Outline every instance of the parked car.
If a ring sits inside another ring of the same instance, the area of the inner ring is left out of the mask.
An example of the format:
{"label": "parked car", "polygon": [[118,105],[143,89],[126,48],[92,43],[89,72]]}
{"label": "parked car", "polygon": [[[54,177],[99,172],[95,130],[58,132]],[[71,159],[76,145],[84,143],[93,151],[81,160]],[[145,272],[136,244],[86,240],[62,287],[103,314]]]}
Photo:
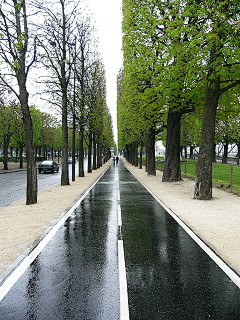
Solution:
{"label": "parked car", "polygon": [[59,165],[54,161],[49,160],[45,160],[41,162],[38,166],[38,172],[40,173],[44,172],[44,173],[48,171],[54,173],[55,171],[58,172],[59,170]]}

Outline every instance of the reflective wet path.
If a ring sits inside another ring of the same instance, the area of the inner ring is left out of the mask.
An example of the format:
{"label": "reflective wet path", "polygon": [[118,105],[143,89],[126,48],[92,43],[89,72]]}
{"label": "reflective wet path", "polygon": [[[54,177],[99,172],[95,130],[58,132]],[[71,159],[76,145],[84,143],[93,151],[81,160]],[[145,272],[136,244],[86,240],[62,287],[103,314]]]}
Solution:
{"label": "reflective wet path", "polygon": [[153,320],[165,319],[178,320],[192,320],[212,319],[240,320],[240,290],[192,239],[146,190],[135,179],[127,170],[120,166],[119,171],[122,216],[123,222],[123,234],[127,276],[130,319],[134,320],[138,319]]}
{"label": "reflective wet path", "polygon": [[[74,319],[89,320],[94,319],[108,320],[119,319],[119,290],[117,248],[117,185],[115,180],[116,168],[112,168],[105,173],[99,183],[93,188],[80,205],[60,229],[37,258],[0,303],[0,320],[12,319],[17,320],[26,319],[47,320]],[[106,181],[111,183],[106,185]]]}
{"label": "reflective wet path", "polygon": [[[129,310],[131,320],[144,319],[148,320],[171,319],[203,320],[207,319],[240,320],[240,290],[160,205],[120,162],[118,166],[112,165],[55,235],[36,259],[0,303],[0,319],[37,319],[49,320],[54,319],[111,320],[125,319],[120,317],[120,306],[118,258],[117,246],[119,237],[123,238],[127,279]],[[122,234],[118,234],[118,207],[121,203],[122,225]],[[118,198],[118,185],[120,189],[120,202]]]}

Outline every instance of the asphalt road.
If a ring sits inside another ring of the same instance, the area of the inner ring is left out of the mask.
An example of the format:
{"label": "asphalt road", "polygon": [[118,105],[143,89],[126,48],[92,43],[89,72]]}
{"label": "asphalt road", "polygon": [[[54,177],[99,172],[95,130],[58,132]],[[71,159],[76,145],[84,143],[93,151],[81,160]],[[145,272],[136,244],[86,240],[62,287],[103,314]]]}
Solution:
{"label": "asphalt road", "polygon": [[[158,320],[162,319],[183,320],[203,320],[207,319],[222,320],[240,320],[240,290],[229,278],[147,191],[120,162],[118,166],[113,164],[60,228],[43,250],[7,294],[0,303],[0,319],[9,320],[34,319],[50,320],[55,319],[104,320],[126,320],[128,316],[122,317],[120,306],[122,299],[120,294],[121,280],[118,265],[119,254],[118,247],[119,241],[123,241],[124,245],[127,285],[127,296],[130,319]],[[122,226],[119,221],[119,211],[121,211]]]}
{"label": "asphalt road", "polygon": [[[26,171],[18,171],[16,172],[7,173],[3,174],[0,174],[0,208],[7,206],[11,204],[16,201],[26,198]],[[38,191],[41,191],[61,182],[61,165],[58,173],[55,172],[54,174],[50,173],[42,174],[37,173],[38,183]],[[69,177],[73,176],[72,175],[72,164],[69,164]],[[75,171],[77,176],[78,172],[78,162],[76,162]],[[87,159],[85,159],[84,165],[85,172],[87,169]]]}

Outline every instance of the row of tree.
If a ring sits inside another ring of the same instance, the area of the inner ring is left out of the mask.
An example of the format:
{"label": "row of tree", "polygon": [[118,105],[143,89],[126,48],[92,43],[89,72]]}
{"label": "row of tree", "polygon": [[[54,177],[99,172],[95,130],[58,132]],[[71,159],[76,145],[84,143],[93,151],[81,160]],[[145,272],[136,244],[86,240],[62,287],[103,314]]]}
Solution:
{"label": "row of tree", "polygon": [[[19,161],[19,167],[23,169],[23,164],[25,152],[26,140],[22,118],[21,106],[13,102],[8,105],[0,104],[0,147],[3,151],[3,158],[4,170],[8,170],[8,162],[9,156],[17,162]],[[48,113],[39,110],[33,106],[30,106],[30,112],[33,121],[34,137],[36,161],[41,161],[45,159],[57,157],[58,161],[61,156],[62,148],[62,129],[60,124],[56,117]],[[88,164],[88,170],[89,173],[98,168],[102,165],[102,155],[106,159],[108,156],[108,150],[107,145],[102,144],[100,148],[97,151],[97,145],[94,141],[90,146],[89,141],[89,135],[86,129],[83,147],[85,156],[87,155],[94,160]],[[75,138],[75,145],[73,145],[74,141],[73,137],[74,135],[72,126],[69,126],[68,133],[68,154],[73,156],[75,148],[78,158],[79,156],[79,139]],[[96,132],[93,132],[92,136],[96,136]],[[79,174],[82,174],[81,170]]]}
{"label": "row of tree", "polygon": [[69,185],[68,158],[68,139],[69,125],[73,130],[73,135],[75,140],[75,132],[79,132],[79,175],[84,175],[83,166],[83,145],[84,139],[87,135],[89,148],[93,141],[100,151],[102,146],[112,146],[113,140],[111,117],[106,104],[106,87],[104,66],[99,55],[94,33],[94,29],[89,18],[80,6],[80,2],[72,0],[52,0],[45,2],[38,0],[34,1],[26,0],[8,0],[0,3],[0,57],[1,61],[0,78],[1,91],[5,101],[14,94],[18,100],[21,107],[22,117],[24,123],[27,161],[27,204],[37,203],[37,179],[35,157],[35,147],[33,118],[30,111],[29,100],[33,95],[40,94],[46,103],[54,105],[55,111],[61,118],[62,138],[62,166],[61,185]]}
{"label": "row of tree", "polygon": [[161,136],[166,143],[165,165],[162,179],[169,182],[181,180],[180,161],[180,150],[183,138],[188,136],[188,143],[192,146],[199,144],[200,148],[194,194],[194,198],[207,200],[212,198],[212,171],[213,149],[215,138],[216,116],[220,117],[218,124],[228,117],[232,109],[231,105],[235,105],[237,117],[234,121],[239,121],[240,50],[239,5],[238,0],[200,1],[184,0],[170,1],[158,1],[150,0],[141,2],[134,0],[123,0],[123,43],[124,65],[118,77],[118,124],[119,146],[123,148],[131,146],[132,163],[136,162],[138,145],[147,145],[147,168],[148,174],[155,175],[155,138]]}
{"label": "row of tree", "polygon": [[[0,146],[3,150],[3,159],[4,169],[8,171],[8,158],[11,153],[9,155],[9,149],[15,152],[15,161],[20,160],[20,168],[23,168],[23,157],[26,144],[26,140],[22,118],[22,113],[20,105],[13,102],[8,105],[0,104]],[[36,155],[38,155],[43,159],[48,157],[48,151],[49,149],[57,151],[61,149],[62,139],[61,128],[56,118],[49,114],[41,111],[32,106],[31,105],[30,111],[33,121],[34,135],[34,139],[36,151]]]}

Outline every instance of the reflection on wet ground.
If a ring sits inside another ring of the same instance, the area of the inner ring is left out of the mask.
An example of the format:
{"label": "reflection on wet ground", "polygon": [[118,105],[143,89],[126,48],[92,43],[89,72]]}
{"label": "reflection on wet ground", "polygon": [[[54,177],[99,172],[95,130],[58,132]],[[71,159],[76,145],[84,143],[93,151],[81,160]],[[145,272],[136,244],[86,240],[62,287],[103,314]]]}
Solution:
{"label": "reflection on wet ground", "polygon": [[117,197],[115,177],[116,173],[115,168],[106,173],[100,181],[112,181],[111,185],[98,183],[91,191],[50,242],[43,251],[7,295],[0,304],[0,319],[32,319],[99,319],[106,320],[119,319],[119,289],[117,247]]}
{"label": "reflection on wet ground", "polygon": [[[122,165],[119,170],[122,215],[124,230],[123,234],[128,284],[130,319],[149,319],[153,320],[166,319],[194,319],[240,319],[240,291],[214,262],[206,255],[190,237],[145,189],[142,185],[132,183],[135,179]],[[131,183],[121,183],[121,181],[130,181]]]}
{"label": "reflection on wet ground", "polygon": [[222,320],[240,320],[240,290],[161,206],[131,174],[120,161],[119,165],[112,165],[55,235],[37,258],[0,303],[0,319],[8,320],[35,319],[46,320],[61,319],[102,320],[120,320],[119,280],[117,244],[118,232],[118,178],[120,189],[120,200],[123,225],[121,229],[125,255],[129,306],[131,320],[143,319],[150,320],[170,319],[177,320],[203,320],[207,319]]}

